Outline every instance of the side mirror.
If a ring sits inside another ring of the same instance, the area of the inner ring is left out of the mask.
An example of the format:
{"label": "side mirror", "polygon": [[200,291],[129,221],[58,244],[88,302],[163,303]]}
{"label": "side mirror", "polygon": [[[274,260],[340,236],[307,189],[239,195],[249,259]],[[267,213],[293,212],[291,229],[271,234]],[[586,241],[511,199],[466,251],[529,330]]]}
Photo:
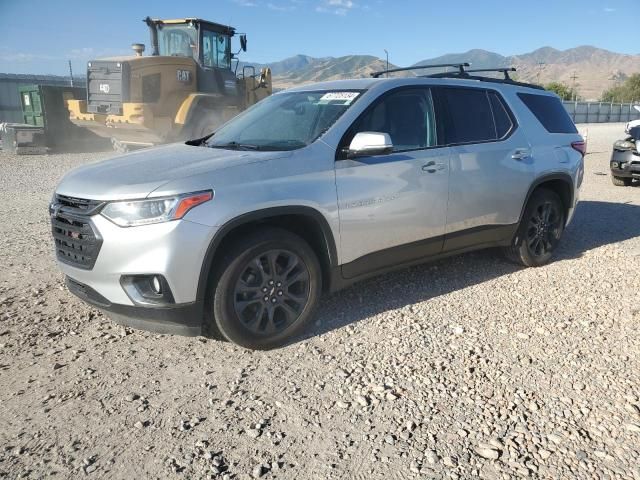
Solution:
{"label": "side mirror", "polygon": [[241,34],[243,35],[240,35],[240,43],[242,51],[246,52],[247,50],[247,38],[245,34]]}
{"label": "side mirror", "polygon": [[360,132],[356,134],[351,142],[347,152],[347,158],[354,158],[366,156],[382,155],[386,155],[393,152],[393,146],[391,138],[388,133],[372,132]]}

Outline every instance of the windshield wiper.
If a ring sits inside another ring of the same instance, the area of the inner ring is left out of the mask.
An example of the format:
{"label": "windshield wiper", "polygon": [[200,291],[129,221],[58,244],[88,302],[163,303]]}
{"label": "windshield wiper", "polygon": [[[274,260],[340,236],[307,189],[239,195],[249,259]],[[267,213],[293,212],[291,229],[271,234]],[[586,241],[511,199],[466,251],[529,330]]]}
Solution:
{"label": "windshield wiper", "polygon": [[207,146],[211,148],[217,148],[233,150],[259,150],[260,148],[259,146],[250,144],[243,144],[238,142],[232,141],[234,142],[230,142],[222,144],[208,144]]}
{"label": "windshield wiper", "polygon": [[307,144],[301,141],[297,140],[283,140],[279,141],[276,141],[272,143],[259,146],[260,150],[269,151],[289,151],[299,149],[307,146]]}

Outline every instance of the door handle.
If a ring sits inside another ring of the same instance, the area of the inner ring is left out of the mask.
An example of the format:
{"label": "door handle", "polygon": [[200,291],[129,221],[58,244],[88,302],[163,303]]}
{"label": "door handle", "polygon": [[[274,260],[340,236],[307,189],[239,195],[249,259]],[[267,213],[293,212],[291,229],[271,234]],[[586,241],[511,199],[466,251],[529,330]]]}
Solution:
{"label": "door handle", "polygon": [[530,157],[531,155],[531,150],[527,148],[519,148],[521,149],[516,149],[512,155],[512,159],[520,161]]}
{"label": "door handle", "polygon": [[445,169],[445,165],[441,163],[437,163],[434,161],[429,161],[428,163],[422,166],[422,170],[427,173],[435,173],[438,171],[444,170]]}

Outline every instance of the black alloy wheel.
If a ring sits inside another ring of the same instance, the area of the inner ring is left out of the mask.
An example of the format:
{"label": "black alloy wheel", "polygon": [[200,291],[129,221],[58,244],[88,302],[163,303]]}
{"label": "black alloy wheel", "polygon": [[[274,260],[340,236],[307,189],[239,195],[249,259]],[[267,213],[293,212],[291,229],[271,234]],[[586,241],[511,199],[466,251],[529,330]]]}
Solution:
{"label": "black alloy wheel", "polygon": [[234,310],[239,319],[248,330],[257,335],[278,333],[295,323],[302,313],[309,299],[310,291],[310,273],[307,267],[295,253],[287,250],[270,250],[255,257],[246,264],[236,283],[233,295],[234,299]]}
{"label": "black alloy wheel", "polygon": [[558,209],[558,205],[551,201],[547,201],[537,206],[537,207],[532,213],[527,227],[526,240],[530,254],[535,257],[540,257],[553,251],[559,241],[562,232],[561,221],[564,217]]}
{"label": "black alloy wheel", "polygon": [[218,332],[226,339],[245,348],[265,350],[284,345],[301,332],[313,316],[321,293],[322,281],[321,267],[314,250],[300,237],[289,231],[273,227],[264,227],[259,230],[244,234],[223,247],[228,249],[216,268],[212,284],[213,318],[208,324],[208,330],[214,338]]}
{"label": "black alloy wheel", "polygon": [[549,262],[558,245],[564,231],[565,221],[565,206],[557,193],[546,188],[538,188],[531,196],[526,206],[516,233],[511,245],[503,249],[506,257],[513,262],[530,267],[541,266]]}

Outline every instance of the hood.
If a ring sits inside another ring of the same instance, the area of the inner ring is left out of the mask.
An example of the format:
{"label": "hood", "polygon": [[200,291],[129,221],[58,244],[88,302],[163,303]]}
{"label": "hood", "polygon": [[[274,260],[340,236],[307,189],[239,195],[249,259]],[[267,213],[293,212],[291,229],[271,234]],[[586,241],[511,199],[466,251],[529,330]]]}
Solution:
{"label": "hood", "polygon": [[631,134],[631,130],[640,126],[640,120],[633,120],[629,122],[628,122],[625,127],[625,132],[629,134]]}
{"label": "hood", "polygon": [[191,146],[180,143],[137,151],[96,163],[80,167],[69,172],[58,185],[56,193],[72,197],[99,200],[112,200],[144,198],[156,189],[169,182],[234,166],[291,156],[291,152],[268,152],[240,151]]}

